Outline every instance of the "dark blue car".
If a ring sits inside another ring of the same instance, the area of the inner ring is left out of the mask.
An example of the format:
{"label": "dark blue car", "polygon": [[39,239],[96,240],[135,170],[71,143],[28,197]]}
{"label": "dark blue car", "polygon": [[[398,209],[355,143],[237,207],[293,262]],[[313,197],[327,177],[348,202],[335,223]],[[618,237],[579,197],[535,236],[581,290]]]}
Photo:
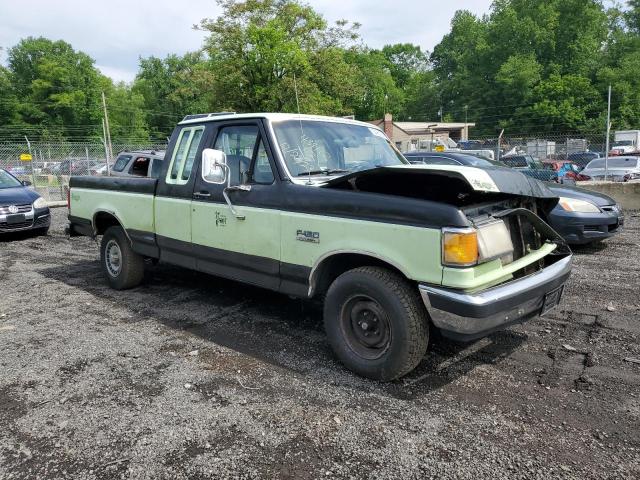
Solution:
{"label": "dark blue car", "polygon": [[47,234],[50,224],[50,211],[45,201],[34,191],[28,187],[29,182],[22,182],[5,170],[0,169],[0,234],[24,231],[33,231],[38,234]]}
{"label": "dark blue car", "polygon": [[[614,199],[606,195],[578,188],[545,181],[546,186],[560,198],[558,203],[549,214],[548,223],[570,244],[575,245],[592,243],[600,241],[613,236],[624,223],[624,216],[622,210]],[[451,165],[463,165],[484,168],[507,167],[502,163],[459,152],[410,152],[403,155],[412,163]]]}

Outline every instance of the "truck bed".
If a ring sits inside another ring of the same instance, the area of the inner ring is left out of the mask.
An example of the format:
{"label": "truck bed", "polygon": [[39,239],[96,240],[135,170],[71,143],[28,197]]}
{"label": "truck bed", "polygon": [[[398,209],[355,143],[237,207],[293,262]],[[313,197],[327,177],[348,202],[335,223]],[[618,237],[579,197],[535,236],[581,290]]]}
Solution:
{"label": "truck bed", "polygon": [[116,218],[121,225],[125,226],[128,235],[139,246],[139,253],[150,256],[157,256],[158,252],[155,240],[155,224],[154,215],[157,180],[152,178],[102,177],[71,177],[70,182],[70,212],[69,217],[74,233],[93,236],[100,227],[101,218],[106,212]]}

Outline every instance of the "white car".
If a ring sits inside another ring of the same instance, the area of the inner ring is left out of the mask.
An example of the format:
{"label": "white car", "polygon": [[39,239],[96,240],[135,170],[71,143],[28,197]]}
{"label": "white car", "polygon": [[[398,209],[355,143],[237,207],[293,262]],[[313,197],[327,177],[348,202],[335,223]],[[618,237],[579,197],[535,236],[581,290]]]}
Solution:
{"label": "white car", "polygon": [[605,174],[607,180],[617,182],[625,182],[640,179],[640,157],[632,156],[617,156],[608,158],[606,170],[605,168],[605,159],[601,158],[595,159],[590,162],[581,173],[591,178],[592,180],[601,181],[605,180]]}

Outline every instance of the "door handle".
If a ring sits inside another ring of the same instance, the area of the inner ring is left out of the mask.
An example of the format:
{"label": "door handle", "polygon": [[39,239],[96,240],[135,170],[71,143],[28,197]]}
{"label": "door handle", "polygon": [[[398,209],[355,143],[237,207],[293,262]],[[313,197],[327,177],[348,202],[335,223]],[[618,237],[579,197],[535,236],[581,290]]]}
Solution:
{"label": "door handle", "polygon": [[210,193],[205,191],[200,191],[202,192],[195,192],[193,195],[193,197],[198,198],[207,198],[211,197],[211,195]]}

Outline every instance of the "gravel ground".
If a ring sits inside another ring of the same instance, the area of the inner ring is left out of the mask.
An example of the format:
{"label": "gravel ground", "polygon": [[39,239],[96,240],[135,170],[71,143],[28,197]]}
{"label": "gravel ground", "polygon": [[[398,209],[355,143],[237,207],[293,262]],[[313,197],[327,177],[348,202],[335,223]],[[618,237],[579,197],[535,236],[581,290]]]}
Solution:
{"label": "gravel ground", "polygon": [[149,266],[144,285],[126,292],[110,291],[99,270],[97,244],[86,238],[67,239],[63,232],[66,209],[55,209],[53,227],[48,237],[13,237],[0,242],[0,478],[137,478],[183,479],[192,478],[636,478],[640,478],[640,364],[628,360],[640,359],[640,214],[629,214],[627,228],[617,237],[600,246],[576,251],[574,271],[561,306],[547,318],[538,319],[466,346],[445,341],[432,346],[418,370],[402,380],[385,385],[354,376],[334,360],[322,331],[320,307],[263,290],[165,265]]}

